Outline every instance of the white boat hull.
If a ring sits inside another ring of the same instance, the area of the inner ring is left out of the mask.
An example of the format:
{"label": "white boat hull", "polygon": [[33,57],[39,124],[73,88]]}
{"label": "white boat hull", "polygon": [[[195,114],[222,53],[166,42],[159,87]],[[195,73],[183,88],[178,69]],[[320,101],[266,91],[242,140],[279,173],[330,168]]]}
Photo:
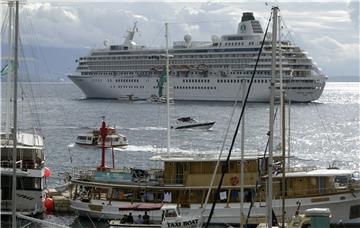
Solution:
{"label": "white boat hull", "polygon": [[[360,192],[354,193],[347,193],[332,195],[317,197],[297,198],[286,200],[286,215],[288,220],[294,215],[297,208],[297,202],[301,202],[301,211],[310,208],[329,208],[332,214],[331,223],[337,224],[341,222],[345,224],[348,223],[360,223],[360,217],[351,218],[350,213],[350,207],[355,206],[360,207]],[[71,207],[79,213],[79,215],[100,219],[121,219],[124,215],[129,213],[129,211],[119,211],[119,206],[129,204],[129,202],[112,202],[112,205],[108,205],[108,201],[96,200],[92,200],[91,204],[79,201],[80,200],[71,200]],[[211,224],[212,223],[216,223],[239,224],[240,203],[232,203],[227,206],[225,203],[220,203],[216,205]],[[257,201],[251,211],[249,223],[255,224],[266,221],[266,215],[267,211],[265,202],[259,203]],[[199,215],[203,209],[199,204],[193,204],[188,208],[181,208],[180,210],[182,215]],[[276,215],[280,218],[281,214],[281,200],[273,200],[273,208]],[[149,215],[152,220],[160,220],[161,216],[160,212],[150,210]],[[203,215],[204,221],[206,222],[212,205],[207,205]],[[250,205],[249,203],[244,203],[244,215],[247,216]],[[134,217],[142,212],[131,211]]]}
{"label": "white boat hull", "polygon": [[189,124],[177,125],[176,124],[175,129],[180,130],[187,130],[192,129],[196,130],[194,129],[201,130],[208,130],[216,123],[214,122],[208,122],[210,123],[205,123]]}
{"label": "white boat hull", "polygon": [[[136,82],[120,82],[120,77],[112,77],[104,78],[104,76],[99,76],[69,75],[68,77],[81,89],[87,98],[104,99],[147,99],[152,95],[158,93],[157,84],[157,78],[136,78]],[[194,101],[234,101],[241,86],[241,79],[237,78],[205,78],[202,83],[195,83],[184,82],[186,79],[179,77],[171,78],[171,84],[175,100]],[[310,102],[319,99],[325,86],[325,78],[319,78],[315,81],[310,83],[308,78],[299,78],[287,84],[288,89],[286,99],[296,102]],[[269,102],[270,98],[270,79],[258,76],[253,84],[249,96],[249,102]],[[227,79],[229,83],[220,82]],[[245,82],[247,86],[250,84]]]}

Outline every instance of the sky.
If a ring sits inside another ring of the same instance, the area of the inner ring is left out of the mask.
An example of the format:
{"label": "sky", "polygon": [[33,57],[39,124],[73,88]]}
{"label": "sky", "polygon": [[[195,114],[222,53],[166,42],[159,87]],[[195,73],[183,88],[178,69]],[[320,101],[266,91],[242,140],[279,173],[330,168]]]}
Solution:
{"label": "sky", "polygon": [[[262,1],[188,1],[184,2],[164,1],[88,1],[40,1],[30,0],[21,6],[21,32],[23,42],[35,42],[44,46],[68,48],[91,48],[102,47],[105,39],[109,40],[112,44],[122,43],[127,30],[137,21],[139,31],[135,36],[134,40],[137,44],[153,47],[164,46],[164,23],[169,21],[169,33],[170,41],[183,40],[184,34],[191,34],[193,40],[199,40],[210,41],[212,35],[234,34],[243,12],[254,12],[255,18],[261,22],[264,30],[269,17],[272,3],[266,4]],[[329,76],[359,75],[359,0],[327,1],[276,1],[285,25],[283,31],[283,40],[288,39],[299,46],[308,53],[322,70]],[[2,18],[5,12],[3,7]]]}

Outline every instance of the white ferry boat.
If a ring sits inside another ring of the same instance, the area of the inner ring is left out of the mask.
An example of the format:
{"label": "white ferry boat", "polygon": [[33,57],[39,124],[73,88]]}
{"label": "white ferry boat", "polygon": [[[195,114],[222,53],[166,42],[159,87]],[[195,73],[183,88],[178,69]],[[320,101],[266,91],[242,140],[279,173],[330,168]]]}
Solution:
{"label": "white ferry boat", "polygon": [[[218,36],[214,35],[209,42],[193,41],[190,35],[184,35],[184,41],[175,41],[169,53],[172,57],[170,61],[170,77],[171,95],[176,100],[234,101],[237,93],[242,83],[249,84],[263,39],[264,33],[259,21],[255,19],[252,12],[244,12],[236,34]],[[125,99],[147,99],[152,95],[158,95],[167,82],[161,81],[162,70],[165,64],[165,50],[160,48],[156,49],[151,49],[144,46],[136,45],[133,39],[137,30],[136,23],[131,30],[127,31],[127,35],[122,45],[108,45],[104,41],[105,47],[92,50],[88,55],[75,60],[79,63],[75,72],[67,76],[84,92],[86,98]],[[306,54],[302,49],[284,39],[281,43],[283,81],[284,87],[287,91],[287,99],[296,102],[310,102],[318,99],[323,91],[327,77]],[[270,95],[271,61],[271,37],[265,39],[263,49],[257,69],[253,86],[248,99],[252,102],[268,102]],[[280,72],[278,64],[276,72]]]}

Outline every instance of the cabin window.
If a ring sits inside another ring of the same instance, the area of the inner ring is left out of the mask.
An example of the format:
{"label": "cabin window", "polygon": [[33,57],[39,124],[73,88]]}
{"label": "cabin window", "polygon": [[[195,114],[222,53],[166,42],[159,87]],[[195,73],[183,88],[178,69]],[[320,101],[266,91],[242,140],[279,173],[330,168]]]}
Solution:
{"label": "cabin window", "polygon": [[175,176],[176,180],[175,179],[176,183],[177,184],[183,184],[183,178],[184,168],[184,164],[180,163],[176,163],[176,178]]}
{"label": "cabin window", "polygon": [[177,215],[176,211],[174,210],[176,209],[168,209],[167,211],[166,209],[165,217],[176,217]]}
{"label": "cabin window", "polygon": [[360,217],[360,205],[353,205],[355,206],[351,206],[350,209],[350,214],[349,219],[355,219]]}
{"label": "cabin window", "polygon": [[41,178],[27,177],[18,177],[17,180],[17,189],[20,190],[41,190]]}
{"label": "cabin window", "polygon": [[317,179],[318,185],[317,183],[318,187],[319,193],[324,193],[326,190],[325,177],[318,177]]}

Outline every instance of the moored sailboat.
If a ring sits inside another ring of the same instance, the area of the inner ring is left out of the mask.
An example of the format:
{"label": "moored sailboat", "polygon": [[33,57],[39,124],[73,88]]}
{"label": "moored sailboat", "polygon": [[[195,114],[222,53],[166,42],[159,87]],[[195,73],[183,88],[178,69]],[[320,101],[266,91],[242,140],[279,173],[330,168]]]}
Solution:
{"label": "moored sailboat", "polygon": [[[18,132],[18,126],[17,95],[19,64],[18,58],[19,46],[19,2],[8,1],[9,11],[8,15],[9,23],[9,51],[10,55],[6,73],[2,71],[7,78],[7,87],[6,108],[5,129],[0,135],[1,141],[1,215],[12,215],[12,225],[16,227],[16,213],[30,215],[40,214],[43,210],[43,202],[45,195],[44,191],[45,185],[44,147],[43,138],[34,129],[33,133]],[[15,14],[13,9],[14,3],[16,3]]]}

